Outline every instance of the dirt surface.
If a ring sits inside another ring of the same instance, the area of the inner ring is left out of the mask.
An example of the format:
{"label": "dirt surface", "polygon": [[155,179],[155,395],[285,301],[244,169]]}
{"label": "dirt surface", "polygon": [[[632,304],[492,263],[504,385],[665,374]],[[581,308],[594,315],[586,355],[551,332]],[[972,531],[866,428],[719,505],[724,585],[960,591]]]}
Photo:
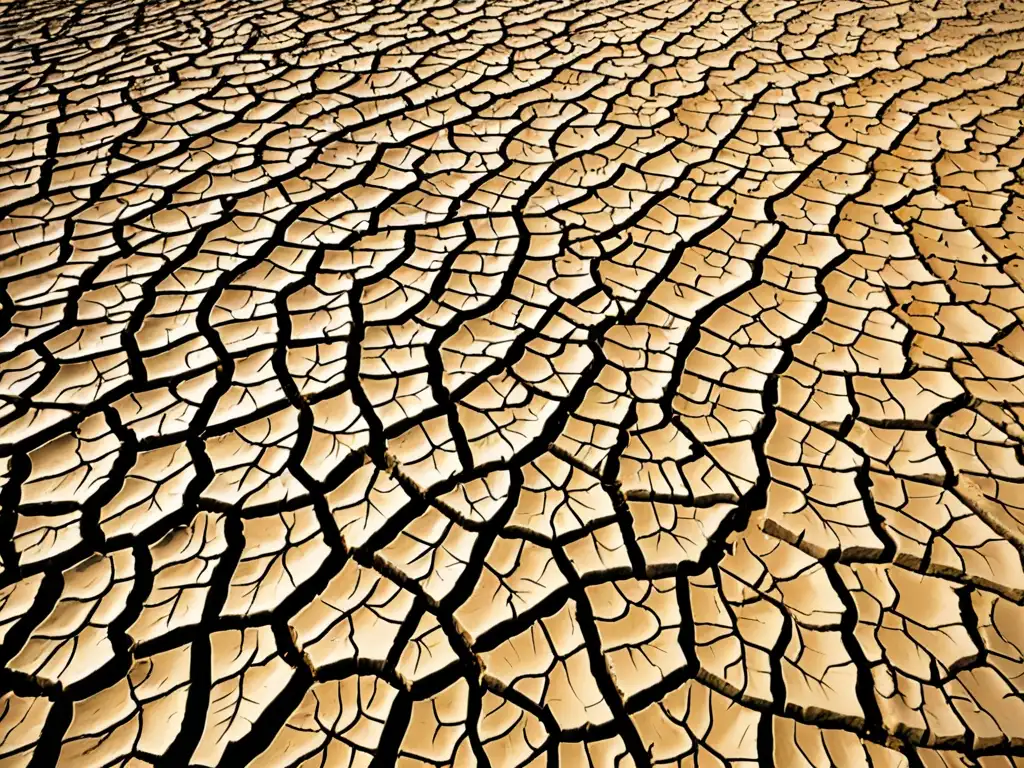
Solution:
{"label": "dirt surface", "polygon": [[1024,766],[1024,6],[1022,1],[412,0],[389,5],[320,0],[18,0],[0,6],[0,767],[380,766],[1008,768]]}

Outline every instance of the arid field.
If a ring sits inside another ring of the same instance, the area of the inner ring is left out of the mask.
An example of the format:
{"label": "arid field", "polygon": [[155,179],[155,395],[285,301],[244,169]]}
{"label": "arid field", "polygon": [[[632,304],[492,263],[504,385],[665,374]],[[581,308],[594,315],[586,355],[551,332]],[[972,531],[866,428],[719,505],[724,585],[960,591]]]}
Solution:
{"label": "arid field", "polygon": [[575,768],[1024,768],[1024,0],[402,0],[0,0],[0,768],[239,768]]}

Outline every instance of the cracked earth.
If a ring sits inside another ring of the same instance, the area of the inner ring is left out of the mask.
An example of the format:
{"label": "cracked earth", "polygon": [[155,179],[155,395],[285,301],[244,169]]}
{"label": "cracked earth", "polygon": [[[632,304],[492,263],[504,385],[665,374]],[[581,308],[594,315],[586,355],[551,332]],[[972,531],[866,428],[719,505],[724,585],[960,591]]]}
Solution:
{"label": "cracked earth", "polygon": [[1020,0],[503,0],[411,0],[363,5],[339,0],[0,0],[0,766],[403,766],[1021,768],[1024,760],[1024,7]]}

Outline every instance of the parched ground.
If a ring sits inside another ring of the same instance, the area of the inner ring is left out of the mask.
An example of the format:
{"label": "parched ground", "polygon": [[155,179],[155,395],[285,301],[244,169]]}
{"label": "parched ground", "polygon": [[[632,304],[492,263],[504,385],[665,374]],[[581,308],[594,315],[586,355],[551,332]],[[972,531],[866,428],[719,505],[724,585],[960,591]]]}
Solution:
{"label": "parched ground", "polygon": [[1020,768],[1024,763],[1024,10],[1022,0],[627,0],[381,0],[17,0],[0,6],[0,768],[180,766],[694,768]]}

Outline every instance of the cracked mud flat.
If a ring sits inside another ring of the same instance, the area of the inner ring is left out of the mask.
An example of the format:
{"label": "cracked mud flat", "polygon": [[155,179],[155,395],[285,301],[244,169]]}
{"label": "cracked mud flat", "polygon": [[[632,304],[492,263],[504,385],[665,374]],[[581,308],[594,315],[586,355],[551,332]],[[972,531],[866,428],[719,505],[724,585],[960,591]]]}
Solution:
{"label": "cracked mud flat", "polygon": [[384,5],[288,0],[25,2],[0,2],[0,767],[19,766],[697,766],[1020,768],[1024,756],[1024,2],[420,1]]}

